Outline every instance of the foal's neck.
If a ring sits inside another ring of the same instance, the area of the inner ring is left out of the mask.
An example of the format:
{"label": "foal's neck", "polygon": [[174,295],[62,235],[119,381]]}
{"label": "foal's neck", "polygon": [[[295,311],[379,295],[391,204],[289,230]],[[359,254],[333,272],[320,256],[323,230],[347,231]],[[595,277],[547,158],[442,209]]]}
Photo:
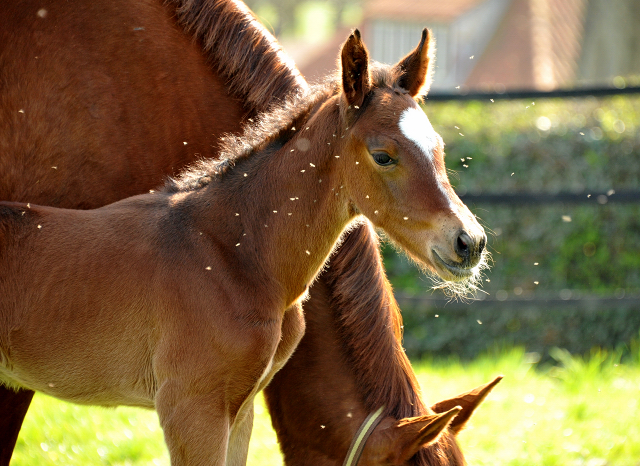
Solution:
{"label": "foal's neck", "polygon": [[235,166],[220,178],[220,182],[211,184],[224,204],[221,210],[228,217],[220,220],[238,226],[235,230],[236,238],[231,240],[241,263],[253,262],[255,270],[278,282],[284,294],[285,305],[289,306],[302,295],[321,269],[344,229],[356,215],[350,210],[344,183],[344,170],[340,156],[343,140],[338,133],[339,110],[332,98],[310,117],[303,127],[294,129],[296,135],[284,142],[273,142],[265,148],[237,161]]}

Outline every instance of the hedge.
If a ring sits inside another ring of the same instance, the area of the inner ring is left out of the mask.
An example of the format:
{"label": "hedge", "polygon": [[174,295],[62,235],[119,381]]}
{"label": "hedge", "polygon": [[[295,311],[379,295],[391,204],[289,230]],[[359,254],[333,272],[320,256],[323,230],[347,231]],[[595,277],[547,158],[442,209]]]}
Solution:
{"label": "hedge", "polygon": [[[503,299],[578,294],[601,296],[640,295],[640,204],[618,204],[611,202],[616,190],[640,190],[640,97],[618,97],[609,98],[553,99],[532,102],[514,101],[510,102],[426,103],[424,107],[433,125],[446,142],[446,161],[452,183],[459,193],[571,192],[584,194],[606,192],[609,197],[584,204],[555,204],[537,206],[469,205],[488,231],[488,247],[493,259],[491,270],[486,273],[483,289],[489,296]],[[426,318],[430,310],[404,308],[406,348],[415,356],[428,352],[440,353],[475,354],[498,341],[514,342],[536,351],[559,345],[579,353],[594,345],[613,347],[637,335],[640,328],[640,302],[631,299],[623,308],[611,307],[594,310],[569,309],[551,312],[547,309],[475,310],[472,303],[466,311],[440,315],[440,319]],[[388,275],[398,293],[428,293],[432,283],[391,246],[386,244],[383,251]]]}

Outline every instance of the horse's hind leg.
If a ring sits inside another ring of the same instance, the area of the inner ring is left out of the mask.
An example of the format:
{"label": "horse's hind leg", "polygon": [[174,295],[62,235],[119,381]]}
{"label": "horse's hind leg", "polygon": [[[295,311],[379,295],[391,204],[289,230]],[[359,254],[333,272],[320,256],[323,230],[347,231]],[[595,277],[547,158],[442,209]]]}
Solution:
{"label": "horse's hind leg", "polygon": [[18,437],[21,426],[34,394],[32,390],[22,390],[16,391],[0,385],[0,466],[8,466]]}

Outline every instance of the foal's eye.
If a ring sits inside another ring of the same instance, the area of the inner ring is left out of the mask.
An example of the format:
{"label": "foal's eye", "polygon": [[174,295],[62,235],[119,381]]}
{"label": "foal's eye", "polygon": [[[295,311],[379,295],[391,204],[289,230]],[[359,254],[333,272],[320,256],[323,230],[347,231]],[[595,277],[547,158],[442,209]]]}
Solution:
{"label": "foal's eye", "polygon": [[374,160],[378,165],[383,166],[389,166],[395,163],[395,160],[390,157],[388,153],[380,151],[376,152],[374,152],[371,154]]}

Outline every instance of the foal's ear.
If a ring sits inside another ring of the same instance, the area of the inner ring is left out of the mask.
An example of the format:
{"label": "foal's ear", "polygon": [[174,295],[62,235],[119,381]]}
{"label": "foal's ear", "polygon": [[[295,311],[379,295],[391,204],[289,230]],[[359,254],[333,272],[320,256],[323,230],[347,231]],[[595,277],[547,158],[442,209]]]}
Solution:
{"label": "foal's ear", "polygon": [[503,376],[498,376],[492,382],[478,387],[468,392],[461,394],[456,397],[436,403],[431,409],[437,413],[442,413],[447,411],[456,406],[460,406],[462,410],[452,422],[450,427],[453,432],[457,434],[462,430],[474,411],[487,396],[496,385],[502,380]]}
{"label": "foal's ear", "polygon": [[425,447],[437,441],[457,415],[461,411],[462,407],[454,407],[446,412],[433,415],[428,415],[412,418],[406,418],[398,421],[395,427],[396,431],[393,435],[395,438],[395,444],[392,450],[396,455],[394,464],[403,464],[416,454],[423,447]]}
{"label": "foal's ear", "polygon": [[348,105],[362,106],[364,98],[371,88],[371,82],[369,72],[369,59],[368,52],[361,38],[359,30],[355,29],[344,44],[341,51],[342,86]]}
{"label": "foal's ear", "polygon": [[394,66],[399,76],[397,82],[398,86],[408,91],[412,97],[423,96],[428,92],[432,79],[434,41],[429,30],[425,28],[422,33],[422,37],[418,46],[398,63]]}

